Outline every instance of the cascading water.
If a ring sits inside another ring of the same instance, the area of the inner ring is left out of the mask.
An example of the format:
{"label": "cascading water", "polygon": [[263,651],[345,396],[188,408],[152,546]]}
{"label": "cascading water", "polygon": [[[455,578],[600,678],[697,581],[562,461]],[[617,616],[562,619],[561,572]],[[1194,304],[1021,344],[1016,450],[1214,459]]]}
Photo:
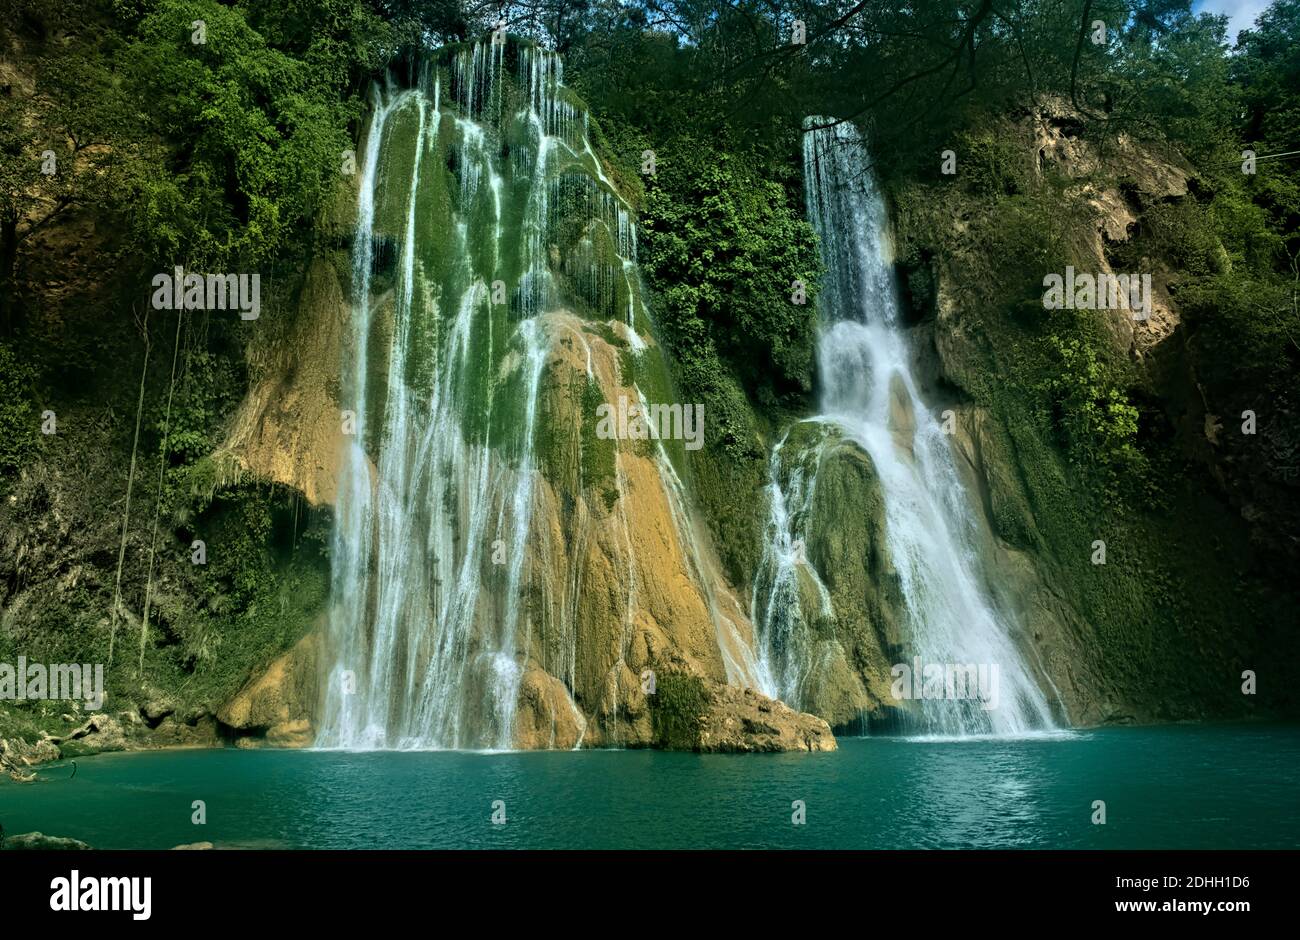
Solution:
{"label": "cascading water", "polygon": [[[1054,726],[1049,704],[1012,637],[1011,623],[995,609],[980,586],[972,517],[943,428],[921,401],[910,363],[910,349],[900,319],[887,231],[887,218],[862,139],[851,123],[812,127],[804,136],[804,170],[809,218],[818,235],[827,274],[819,297],[821,414],[809,421],[837,431],[869,454],[883,494],[887,549],[899,579],[910,643],[906,663],[984,666],[998,685],[994,698],[926,696],[902,713],[909,730],[941,735],[1012,734]],[[812,663],[808,635],[810,620],[831,614],[828,591],[800,547],[815,534],[806,529],[827,434],[816,433],[800,448],[787,447],[789,435],[774,450],[770,462],[772,510],[765,556],[756,582],[753,607],[768,691],[799,707]],[[808,119],[811,125],[827,125],[827,119]]]}
{"label": "cascading water", "polygon": [[342,375],[347,445],[340,476],[329,635],[334,664],[327,681],[317,745],[350,748],[506,748],[512,746],[512,726],[522,669],[516,637],[527,614],[523,593],[536,461],[534,444],[541,376],[551,341],[541,314],[552,306],[558,286],[547,251],[560,225],[578,226],[562,272],[569,292],[626,323],[636,338],[635,232],[628,211],[605,176],[586,136],[586,114],[567,100],[556,55],[513,40],[509,43],[478,42],[422,64],[415,86],[376,88],[364,152],[353,253],[351,334]]}
{"label": "cascading water", "polygon": [[[549,571],[552,531],[544,519],[534,526],[543,462],[537,448],[547,361],[562,345],[586,348],[586,382],[593,382],[591,349],[579,328],[583,318],[600,323],[601,336],[617,332],[638,369],[651,369],[648,324],[636,269],[636,227],[591,145],[586,111],[563,85],[558,56],[514,39],[462,45],[423,62],[410,88],[391,80],[375,92],[363,157],[352,259],[351,332],[345,345],[341,405],[349,430],[340,474],[333,551],[328,673],[317,746],[345,748],[511,748],[525,670],[539,668],[561,681],[575,723],[587,727],[576,703],[577,624],[586,522],[576,523],[569,573]],[[651,442],[650,453],[689,577],[705,600],[729,681],[753,685],[754,652],[715,594],[679,478],[661,442]],[[618,647],[602,684],[614,689],[603,740],[619,743],[619,704],[631,691],[624,677],[636,619],[648,601],[633,552],[625,453],[614,450],[616,556],[626,570]],[[600,698],[588,684],[587,702]]]}

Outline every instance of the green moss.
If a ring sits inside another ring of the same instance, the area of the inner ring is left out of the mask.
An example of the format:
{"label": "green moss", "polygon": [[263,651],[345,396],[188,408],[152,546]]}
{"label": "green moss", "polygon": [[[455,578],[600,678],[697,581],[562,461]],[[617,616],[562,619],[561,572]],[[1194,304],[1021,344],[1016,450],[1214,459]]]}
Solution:
{"label": "green moss", "polygon": [[599,386],[593,379],[588,378],[583,389],[581,402],[583,429],[581,436],[581,482],[585,491],[601,493],[607,509],[611,507],[618,497],[616,481],[616,454],[617,440],[599,438],[595,432],[598,420],[597,409],[606,402]]}
{"label": "green moss", "polygon": [[620,350],[629,346],[621,332],[615,330],[608,322],[590,321],[584,325],[584,329],[594,333],[610,346]]}
{"label": "green moss", "polygon": [[698,745],[702,717],[708,708],[708,699],[702,680],[696,676],[680,673],[668,673],[657,676],[655,694],[647,697],[650,705],[654,741],[657,747],[676,750],[694,750]]}
{"label": "green moss", "polygon": [[415,163],[420,122],[417,99],[412,98],[389,114],[384,129],[376,172],[376,190],[374,204],[374,232],[393,238],[403,238],[407,227],[412,179]]}

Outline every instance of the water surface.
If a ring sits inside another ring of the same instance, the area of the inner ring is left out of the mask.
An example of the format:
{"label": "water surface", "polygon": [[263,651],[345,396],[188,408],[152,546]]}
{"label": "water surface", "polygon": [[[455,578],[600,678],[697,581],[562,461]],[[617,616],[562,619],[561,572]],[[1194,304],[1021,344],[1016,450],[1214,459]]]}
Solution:
{"label": "water surface", "polygon": [[[0,783],[0,820],[9,834],[34,830],[81,839],[98,848],[162,848],[202,840],[229,847],[306,848],[868,848],[1300,848],[1297,785],[1300,781],[1300,726],[1235,725],[1108,729],[1037,738],[968,740],[840,739],[840,751],[828,754],[704,755],[642,751],[472,753],[206,750],[112,754],[80,759],[75,779],[68,764],[48,766],[37,784]],[[1092,825],[1094,800],[1106,801],[1107,824]],[[206,802],[207,825],[191,823],[195,799]],[[505,802],[506,825],[492,825],[493,801]],[[792,825],[793,800],[806,806],[806,825]]]}

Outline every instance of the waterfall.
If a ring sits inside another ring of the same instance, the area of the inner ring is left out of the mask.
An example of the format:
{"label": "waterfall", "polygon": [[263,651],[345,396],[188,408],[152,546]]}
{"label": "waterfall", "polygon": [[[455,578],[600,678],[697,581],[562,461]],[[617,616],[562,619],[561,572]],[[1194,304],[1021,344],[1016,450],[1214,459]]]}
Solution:
{"label": "waterfall", "polygon": [[[762,652],[762,668],[768,690],[798,707],[813,663],[808,637],[810,619],[830,614],[830,598],[821,578],[798,546],[816,536],[806,527],[829,432],[834,430],[869,454],[882,491],[887,546],[904,600],[907,637],[906,664],[996,666],[996,707],[987,708],[978,697],[925,697],[900,710],[907,729],[939,735],[1012,734],[1052,727],[1051,708],[1013,638],[1015,626],[991,601],[981,585],[974,522],[946,434],[917,393],[908,340],[900,318],[885,208],[860,134],[848,122],[809,129],[804,136],[804,171],[808,216],[818,235],[826,274],[819,300],[820,415],[808,420],[819,426],[808,443],[792,451],[784,438],[770,457],[771,519],[753,606]],[[911,682],[920,695],[922,675]],[[828,124],[827,119],[809,118],[809,124]]]}
{"label": "waterfall", "polygon": [[[459,44],[423,60],[409,83],[391,76],[373,90],[360,173],[351,260],[350,309],[339,399],[344,419],[325,655],[327,673],[316,743],[322,747],[358,749],[512,748],[522,686],[533,668],[560,681],[577,725],[586,728],[574,685],[588,513],[577,513],[568,572],[550,572],[554,519],[539,512],[539,492],[552,492],[538,438],[546,436],[547,371],[575,341],[585,352],[586,382],[593,382],[592,351],[580,323],[592,322],[593,336],[615,336],[631,368],[606,375],[603,395],[619,392],[621,381],[645,404],[636,372],[663,386],[667,366],[653,340],[636,264],[636,222],[593,148],[587,111],[565,86],[558,55],[513,39]],[[753,686],[757,662],[734,598],[714,587],[714,560],[688,509],[688,496],[662,440],[614,454],[613,558],[625,569],[613,661],[603,681],[614,689],[604,741],[619,743],[618,712],[639,612],[657,601],[634,556],[628,460],[652,460],[686,576],[705,602],[728,681]],[[588,685],[585,705],[599,704],[600,694]]]}
{"label": "waterfall", "polygon": [[[344,748],[509,748],[525,655],[530,526],[538,468],[535,450],[540,385],[552,339],[547,318],[563,288],[567,301],[578,297],[593,318],[622,320],[634,348],[639,344],[634,225],[587,139],[587,116],[567,95],[557,55],[513,40],[466,44],[423,62],[411,88],[392,79],[374,90],[361,167],[352,258],[350,335],[346,339],[340,398],[345,436],[332,547],[332,596],[327,633],[330,660],[317,745]],[[547,256],[566,223],[574,230],[562,266]]]}

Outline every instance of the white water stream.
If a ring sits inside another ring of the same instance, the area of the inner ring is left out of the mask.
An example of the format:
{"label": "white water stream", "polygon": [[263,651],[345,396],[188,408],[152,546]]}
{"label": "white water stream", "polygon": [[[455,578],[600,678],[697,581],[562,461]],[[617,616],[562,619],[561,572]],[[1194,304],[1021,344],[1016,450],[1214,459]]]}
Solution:
{"label": "white water stream", "polygon": [[[993,606],[981,585],[968,497],[958,477],[948,436],[918,394],[907,336],[900,319],[886,212],[861,136],[850,123],[808,130],[803,141],[808,215],[818,235],[827,272],[819,298],[821,414],[809,420],[831,424],[870,455],[883,492],[888,553],[899,578],[910,636],[904,664],[981,665],[997,684],[993,695],[923,698],[907,711],[906,730],[939,735],[1018,734],[1054,726],[1048,701],[1013,637],[1017,626]],[[799,707],[812,661],[808,630],[815,617],[831,615],[830,595],[798,544],[811,536],[806,530],[821,456],[812,452],[790,453],[786,437],[771,456],[772,511],[767,546],[753,604],[768,691]],[[914,697],[921,695],[922,676],[913,676]],[[799,591],[800,576],[815,589]],[[824,435],[815,433],[813,447],[821,448]]]}

